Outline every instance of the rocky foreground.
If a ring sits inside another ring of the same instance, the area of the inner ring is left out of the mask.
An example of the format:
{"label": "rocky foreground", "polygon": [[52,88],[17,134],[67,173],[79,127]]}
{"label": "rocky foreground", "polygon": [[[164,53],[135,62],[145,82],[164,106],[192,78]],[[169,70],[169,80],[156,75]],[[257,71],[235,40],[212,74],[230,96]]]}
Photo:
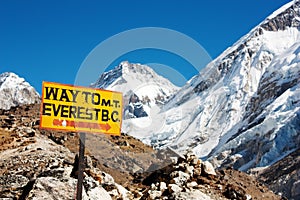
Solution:
{"label": "rocky foreground", "polygon": [[[242,172],[236,171],[230,168],[216,171],[209,162],[200,160],[190,153],[182,156],[170,151],[158,152],[129,136],[125,135],[120,136],[88,135],[86,143],[85,172],[83,187],[83,199],[214,199],[281,199],[282,197],[276,195],[265,186],[257,181],[254,176],[250,176]],[[78,150],[78,133],[67,133],[39,130],[39,104],[27,106],[17,107],[7,110],[0,110],[0,199],[75,199],[77,179],[76,174],[76,154]]]}

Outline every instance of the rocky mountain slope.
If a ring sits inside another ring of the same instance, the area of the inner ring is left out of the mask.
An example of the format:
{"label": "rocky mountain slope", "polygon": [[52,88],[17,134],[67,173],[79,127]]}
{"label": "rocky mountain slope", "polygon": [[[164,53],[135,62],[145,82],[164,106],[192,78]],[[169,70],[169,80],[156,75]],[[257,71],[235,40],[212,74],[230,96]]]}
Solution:
{"label": "rocky mountain slope", "polygon": [[[192,152],[182,157],[172,152],[158,152],[129,136],[123,134],[119,136],[98,135],[88,134],[87,136],[83,190],[83,199],[99,199],[103,200],[118,199],[204,199],[256,199],[282,199],[276,195],[262,184],[256,181],[254,177],[231,169],[216,171],[210,163],[201,161]],[[14,107],[9,110],[0,110],[0,199],[75,199],[77,182],[76,169],[76,154],[78,150],[78,134],[43,130],[39,129],[39,104]],[[167,158],[171,158],[169,163]]]}
{"label": "rocky mountain slope", "polygon": [[0,108],[3,109],[8,109],[14,106],[36,103],[40,101],[39,95],[33,87],[27,82],[22,78],[21,78],[17,75],[11,72],[5,72],[7,73],[0,74]]}
{"label": "rocky mountain slope", "polygon": [[[9,110],[0,110],[0,141],[1,145],[0,154],[0,164],[1,168],[0,175],[0,198],[17,199],[74,199],[76,194],[76,174],[75,155],[78,151],[78,144],[79,139],[77,133],[70,133],[41,130],[39,128],[39,122],[40,104],[28,105],[20,107],[14,107]],[[145,166],[150,165],[149,160],[159,163],[152,148],[146,146],[133,138],[122,136],[118,138],[102,135],[91,135],[87,135],[86,148],[86,160],[83,199],[127,199],[127,190],[119,184],[117,184],[112,176],[103,171],[112,172],[117,181],[125,185],[133,180],[132,171],[141,168],[138,164]],[[140,163],[135,164],[138,157]],[[144,153],[144,157],[140,155]]]}

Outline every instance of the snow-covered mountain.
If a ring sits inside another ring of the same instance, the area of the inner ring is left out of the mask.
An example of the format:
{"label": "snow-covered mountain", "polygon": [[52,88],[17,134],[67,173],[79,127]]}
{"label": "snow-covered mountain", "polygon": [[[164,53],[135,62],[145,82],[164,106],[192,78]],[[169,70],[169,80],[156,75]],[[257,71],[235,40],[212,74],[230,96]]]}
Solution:
{"label": "snow-covered mountain", "polygon": [[1,74],[0,75],[0,109],[6,109],[6,110],[12,107],[27,104],[31,104],[35,103],[40,102],[40,98],[38,93],[36,91],[29,83],[24,80],[24,78],[21,78],[17,75],[11,72],[6,72]]}
{"label": "snow-covered mountain", "polygon": [[137,118],[147,116],[150,114],[150,109],[157,106],[162,105],[168,100],[168,98],[178,90],[178,87],[174,86],[170,81],[157,74],[153,69],[145,65],[128,63],[128,61],[124,61],[118,66],[112,70],[108,71],[101,75],[97,81],[91,85],[93,87],[122,92],[124,97],[125,109],[125,118]]}
{"label": "snow-covered mountain", "polygon": [[[300,79],[300,39],[299,2],[294,1],[284,6],[275,12],[212,62],[198,75],[191,80],[172,97],[162,109],[156,110],[152,109],[149,118],[125,120],[122,127],[124,131],[158,148],[171,147],[180,151],[191,149],[200,157],[207,157],[213,160],[218,165],[229,164],[243,170],[255,167],[269,165],[299,147],[300,141],[299,131],[300,113],[300,89],[299,85]],[[112,83],[108,81],[112,79],[100,78],[108,89],[114,89],[115,85],[123,85],[117,91],[129,91],[131,87],[136,88],[136,83],[132,86],[120,78]],[[128,76],[138,78],[135,73],[130,72]],[[146,83],[142,80],[139,84]],[[107,73],[102,77],[108,77]],[[150,90],[142,90],[150,93]]]}
{"label": "snow-covered mountain", "polygon": [[[296,149],[300,147],[300,30],[300,1],[293,1],[280,8],[210,63],[196,76],[177,92],[161,107],[151,108],[149,116],[144,118],[124,120],[122,130],[157,148],[171,147],[181,152],[191,149],[200,157],[208,158],[218,166],[224,166],[229,165],[242,170],[270,165]],[[127,68],[119,67],[113,73],[109,72],[102,75],[96,84],[104,88],[126,92],[133,88],[138,95],[139,84],[142,84],[142,88],[150,88],[141,91],[140,96],[149,94],[153,100],[152,86],[144,78],[152,76],[143,74],[143,68],[139,69],[139,65],[133,66],[126,64]],[[155,83],[156,79],[149,79]],[[123,78],[122,73],[128,78]],[[172,94],[171,89],[168,94]]]}
{"label": "snow-covered mountain", "polygon": [[255,167],[269,165],[299,147],[300,141],[300,89],[299,85],[300,79],[300,24],[299,1],[294,1],[284,6],[275,12],[212,62],[197,76],[181,89],[164,107],[165,121],[164,127],[158,133],[150,133],[142,140],[154,146],[161,147],[170,146],[181,151],[191,148],[199,157],[209,157],[218,165],[230,164],[237,168],[244,170]]}

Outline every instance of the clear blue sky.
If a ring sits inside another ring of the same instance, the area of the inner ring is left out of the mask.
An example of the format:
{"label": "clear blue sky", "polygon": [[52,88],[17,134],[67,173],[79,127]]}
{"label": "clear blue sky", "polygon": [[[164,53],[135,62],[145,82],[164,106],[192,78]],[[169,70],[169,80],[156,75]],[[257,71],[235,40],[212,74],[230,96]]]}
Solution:
{"label": "clear blue sky", "polygon": [[[202,45],[212,58],[216,57],[263,20],[275,10],[290,0],[283,0],[208,0],[204,1],[200,0],[181,1],[177,0],[146,0],[125,1],[117,0],[104,1],[51,0],[34,0],[0,0],[0,72],[12,71],[23,77],[29,82],[40,92],[43,80],[73,84],[76,74],[84,59],[99,43],[116,34],[130,29],[142,27],[162,27],[178,31],[187,35]],[[124,59],[134,62],[146,63],[155,62],[171,65],[182,73],[188,79],[197,73],[188,67],[183,67],[185,62],[164,52],[150,52],[130,53],[116,60],[114,64]]]}

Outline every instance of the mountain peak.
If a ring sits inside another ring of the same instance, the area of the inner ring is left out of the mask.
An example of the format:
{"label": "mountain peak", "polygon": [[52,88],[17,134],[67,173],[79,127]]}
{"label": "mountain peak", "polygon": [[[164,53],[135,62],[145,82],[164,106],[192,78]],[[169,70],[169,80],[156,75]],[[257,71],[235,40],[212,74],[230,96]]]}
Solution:
{"label": "mountain peak", "polygon": [[[149,84],[161,88],[157,88],[159,93],[169,96],[179,89],[165,78],[157,74],[151,67],[137,63],[130,63],[127,61],[122,61],[118,66],[111,70],[102,74],[96,82],[91,85],[93,87],[100,88],[117,91],[124,93],[124,95],[129,92],[137,92],[138,89],[140,92],[143,87],[148,87]],[[148,93],[152,91],[143,91]],[[140,96],[139,94],[136,95]]]}
{"label": "mountain peak", "polygon": [[154,74],[156,74],[152,68],[146,65],[145,65],[138,63],[130,63],[127,61],[122,61],[119,66],[122,70],[122,75],[124,75],[130,73],[138,73],[146,75],[150,75],[150,74],[154,76]]}
{"label": "mountain peak", "polygon": [[[111,70],[102,74],[99,78],[95,83],[91,85],[92,87],[105,89],[115,91],[122,92],[124,97],[125,118],[136,118],[148,116],[150,107],[157,105],[162,105],[179,89],[165,78],[159,75],[150,67],[146,65],[131,63],[127,61],[122,61],[118,66]],[[132,101],[133,98],[136,101]],[[145,111],[143,106],[143,105],[145,106]]]}
{"label": "mountain peak", "polygon": [[0,81],[3,82],[8,78],[14,79],[18,80],[16,79],[23,79],[23,80],[25,79],[21,78],[16,74],[12,72],[5,72],[1,74],[0,75]]}
{"label": "mountain peak", "polygon": [[39,95],[36,91],[29,83],[25,81],[25,79],[20,77],[16,74],[12,72],[7,72],[0,74],[0,109],[8,109],[14,106],[17,106],[25,104],[30,104],[35,103],[40,101]]}

